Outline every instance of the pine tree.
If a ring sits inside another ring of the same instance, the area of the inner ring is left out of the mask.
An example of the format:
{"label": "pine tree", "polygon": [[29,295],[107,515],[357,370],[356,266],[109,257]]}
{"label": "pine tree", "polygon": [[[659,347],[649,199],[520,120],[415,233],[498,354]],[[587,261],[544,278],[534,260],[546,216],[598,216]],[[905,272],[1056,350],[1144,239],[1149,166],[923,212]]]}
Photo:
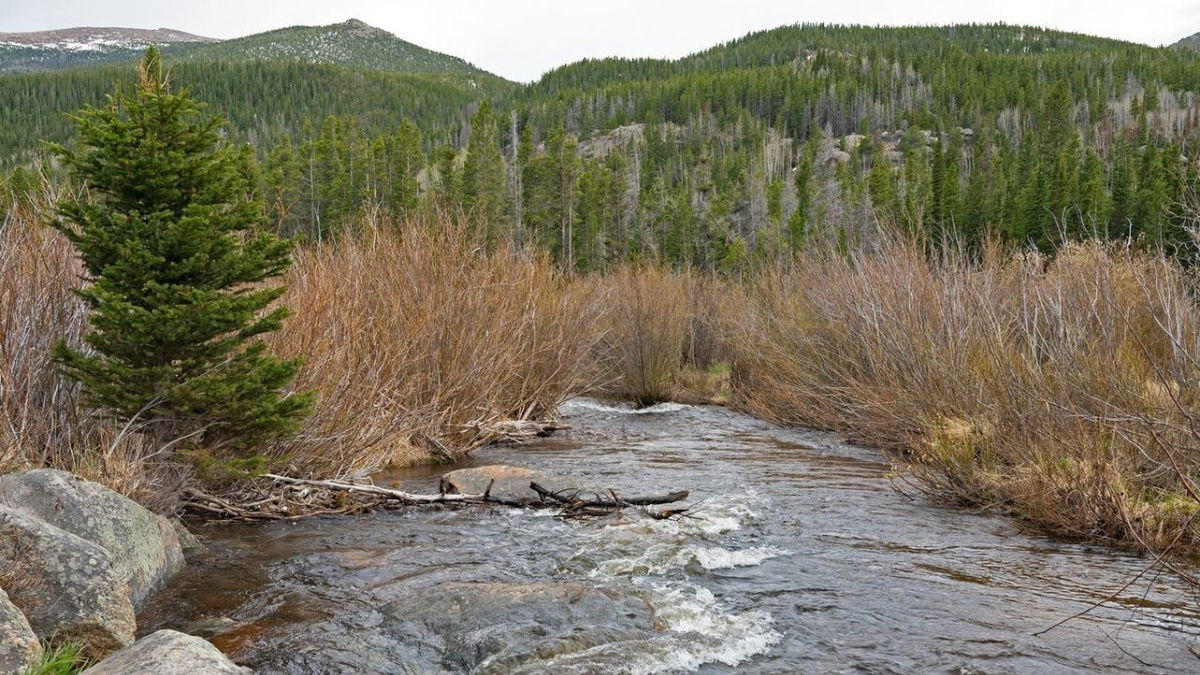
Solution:
{"label": "pine tree", "polygon": [[462,173],[462,196],[464,209],[478,217],[484,226],[489,240],[494,240],[500,233],[501,222],[505,209],[505,174],[503,157],[497,141],[495,121],[488,102],[484,100],[473,118],[469,143]]}
{"label": "pine tree", "polygon": [[285,395],[299,368],[299,360],[281,360],[269,354],[259,336],[280,327],[289,310],[272,306],[285,289],[261,283],[282,273],[290,263],[290,244],[267,232],[262,203],[250,198],[238,152],[220,142],[221,119],[201,116],[202,106],[185,92],[172,92],[157,49],[149,49],[139,66],[140,81],[133,95],[118,90],[103,107],[86,107],[76,116],[77,138],[73,148],[55,147],[74,176],[87,186],[93,198],[64,201],[55,224],[74,245],[91,282],[78,293],[90,311],[91,330],[85,338],[89,351],[58,344],[54,355],[67,374],[81,382],[87,403],[141,429],[163,447],[180,444],[209,456],[243,464],[256,462],[254,448],[296,428],[311,407],[311,394]]}

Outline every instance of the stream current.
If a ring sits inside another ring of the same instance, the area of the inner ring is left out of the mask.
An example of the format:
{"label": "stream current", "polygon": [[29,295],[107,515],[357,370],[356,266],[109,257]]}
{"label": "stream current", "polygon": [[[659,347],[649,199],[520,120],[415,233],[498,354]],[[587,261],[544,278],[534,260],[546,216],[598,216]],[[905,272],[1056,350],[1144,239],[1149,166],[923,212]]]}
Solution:
{"label": "stream current", "polygon": [[[1200,606],[1181,584],[1165,573],[1150,572],[1122,591],[1151,561],[1143,556],[1025,533],[1009,518],[941,507],[897,489],[879,453],[842,442],[828,433],[783,428],[721,408],[664,404],[639,411],[580,398],[561,408],[570,431],[519,446],[480,450],[467,465],[511,463],[640,494],[690,489],[688,517],[663,522],[628,513],[584,522],[504,508],[413,508],[279,523],[201,527],[208,551],[192,558],[188,571],[157,597],[138,622],[145,632],[168,627],[205,635],[238,662],[268,673],[382,672],[713,673],[857,672],[861,673],[1200,672]],[[508,589],[591,589],[643,603],[655,617],[653,630],[634,633],[615,628],[611,613],[591,616],[587,601],[542,627],[536,611],[509,620],[501,609],[493,626],[464,626],[452,637],[401,615],[405,599],[462,582]],[[440,467],[420,467],[382,476],[412,491],[435,492]]]}

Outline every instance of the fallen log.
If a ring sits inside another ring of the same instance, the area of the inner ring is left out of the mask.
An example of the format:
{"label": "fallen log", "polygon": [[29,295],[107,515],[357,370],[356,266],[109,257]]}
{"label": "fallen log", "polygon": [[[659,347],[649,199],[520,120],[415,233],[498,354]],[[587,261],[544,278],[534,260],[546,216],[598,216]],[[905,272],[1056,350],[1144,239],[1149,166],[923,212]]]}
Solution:
{"label": "fallen log", "polygon": [[[688,491],[678,491],[655,496],[621,497],[612,489],[607,495],[575,489],[553,492],[532,481],[529,486],[537,496],[515,498],[491,493],[494,481],[490,481],[482,494],[468,494],[443,491],[437,494],[421,494],[372,484],[333,480],[304,479],[274,474],[262,474],[277,486],[272,490],[261,486],[252,498],[224,499],[195,490],[187,490],[185,506],[200,513],[233,521],[290,520],[311,515],[325,515],[359,513],[389,504],[416,505],[494,505],[518,508],[555,508],[570,516],[603,516],[628,508],[638,508],[651,518],[662,519],[684,514],[688,509],[672,509],[655,512],[641,507],[682,501],[688,497]],[[355,495],[359,499],[349,502],[339,499],[337,495]]]}

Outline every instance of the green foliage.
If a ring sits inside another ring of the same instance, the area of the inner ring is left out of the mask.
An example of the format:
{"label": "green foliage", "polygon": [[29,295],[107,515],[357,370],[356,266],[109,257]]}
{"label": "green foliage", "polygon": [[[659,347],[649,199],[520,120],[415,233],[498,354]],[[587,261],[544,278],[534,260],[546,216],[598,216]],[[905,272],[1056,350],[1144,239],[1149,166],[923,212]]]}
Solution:
{"label": "green foliage", "polygon": [[[231,120],[230,137],[253,142],[264,165],[256,189],[265,195],[280,232],[322,242],[368,210],[403,215],[428,207],[473,212],[493,241],[539,245],[572,270],[596,270],[616,261],[645,258],[715,269],[781,258],[807,246],[853,246],[884,226],[933,245],[950,240],[975,250],[986,237],[1051,252],[1068,240],[1125,237],[1146,246],[1180,250],[1189,240],[1176,200],[1197,177],[1196,136],[1200,126],[1200,52],[1162,49],[1062,32],[1007,25],[883,28],[805,25],[759,32],[678,60],[588,60],[551,71],[538,82],[521,88],[475,76],[434,58],[424,74],[397,74],[362,51],[364,44],[397,39],[365,27],[343,26],[264,33],[261,44],[287,44],[289,53],[249,51],[229,61],[208,59],[221,45],[194,46],[180,74]],[[30,137],[62,138],[51,112],[74,100],[97,100],[104,68],[30,76],[0,77],[0,151],[14,161],[25,159]],[[327,61],[344,65],[301,64],[294,50],[320,42]]]}
{"label": "green foliage", "polygon": [[39,661],[24,671],[21,675],[74,675],[83,671],[89,664],[80,646],[74,643],[68,643],[53,645],[45,644],[43,654]]}
{"label": "green foliage", "polygon": [[484,100],[471,122],[471,131],[462,174],[462,207],[488,226],[486,234],[488,241],[495,241],[505,216],[505,204],[506,198],[504,165],[496,134],[496,124],[488,102]]}
{"label": "green foliage", "polygon": [[163,443],[176,443],[241,458],[261,443],[294,429],[312,404],[310,395],[284,395],[300,364],[271,357],[258,336],[278,328],[289,312],[285,307],[271,308],[284,289],[263,283],[280,274],[290,263],[290,243],[263,230],[263,205],[252,197],[243,154],[220,141],[221,119],[201,116],[201,106],[186,93],[172,93],[157,49],[150,48],[139,68],[140,78],[135,93],[116,92],[104,107],[88,107],[74,117],[78,135],[74,146],[55,148],[72,175],[90,190],[90,197],[61,201],[56,225],[76,247],[91,282],[79,293],[89,309],[91,326],[86,350],[59,343],[54,355],[67,373],[82,383],[88,403],[145,430]]}

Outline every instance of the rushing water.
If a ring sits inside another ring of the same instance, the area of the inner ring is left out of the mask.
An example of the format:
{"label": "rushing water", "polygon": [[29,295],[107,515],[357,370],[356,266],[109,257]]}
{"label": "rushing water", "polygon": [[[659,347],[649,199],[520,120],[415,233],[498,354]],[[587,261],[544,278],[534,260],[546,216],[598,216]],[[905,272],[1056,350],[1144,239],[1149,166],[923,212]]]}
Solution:
{"label": "rushing water", "polygon": [[[590,522],[566,521],[550,514],[502,509],[409,509],[281,524],[205,527],[210,552],[197,558],[181,580],[159,595],[140,623],[146,631],[168,626],[205,634],[238,661],[266,672],[393,672],[456,669],[448,641],[407,639],[389,626],[389,603],[455,581],[582,585],[630,594],[651,605],[657,623],[650,637],[631,638],[581,611],[570,619],[584,646],[573,652],[482,640],[504,654],[474,654],[480,670],[533,672],[939,672],[972,673],[1104,671],[1111,672],[1199,672],[1200,614],[1184,589],[1170,576],[1149,574],[1122,591],[1148,564],[1147,558],[1024,534],[1007,518],[938,507],[897,491],[877,453],[840,442],[828,434],[780,428],[727,410],[666,404],[637,412],[579,399],[563,406],[571,432],[524,446],[480,451],[475,464],[508,463],[584,478],[589,484],[612,484],[628,494],[690,489],[693,517],[663,522],[628,514]],[[412,490],[435,491],[435,470],[421,469],[392,476]],[[1116,598],[1039,636],[1034,635],[1114,594]]]}

